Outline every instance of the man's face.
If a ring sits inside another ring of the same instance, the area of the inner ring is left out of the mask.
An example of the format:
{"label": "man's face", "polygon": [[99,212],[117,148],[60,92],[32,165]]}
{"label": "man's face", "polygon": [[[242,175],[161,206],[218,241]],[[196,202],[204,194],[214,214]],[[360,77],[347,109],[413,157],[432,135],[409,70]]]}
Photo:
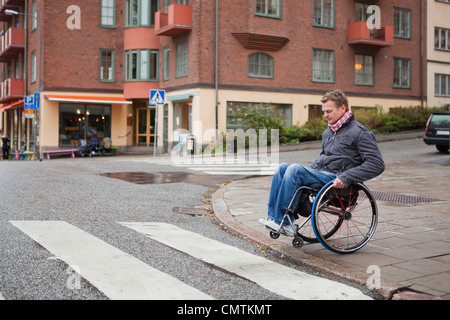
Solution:
{"label": "man's face", "polygon": [[346,112],[346,108],[345,105],[343,105],[339,107],[338,108],[335,102],[331,100],[329,100],[322,104],[322,110],[324,114],[325,119],[328,121],[328,124],[332,125],[336,123]]}

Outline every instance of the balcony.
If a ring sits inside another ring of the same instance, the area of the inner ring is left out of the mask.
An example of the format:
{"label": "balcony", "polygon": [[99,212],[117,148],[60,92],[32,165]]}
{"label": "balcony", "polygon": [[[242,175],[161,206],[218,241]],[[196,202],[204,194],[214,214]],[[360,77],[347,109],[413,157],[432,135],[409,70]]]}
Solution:
{"label": "balcony", "polygon": [[16,56],[21,52],[23,52],[24,48],[25,40],[25,32],[23,28],[11,28],[6,31],[4,35],[0,36],[0,62],[8,62],[12,58]]}
{"label": "balcony", "polygon": [[192,30],[192,6],[188,5],[176,4],[172,4],[167,7],[155,13],[155,34],[161,36],[168,36],[173,37]]}
{"label": "balcony", "polygon": [[9,21],[11,18],[11,16],[5,14],[5,10],[8,9],[19,11],[20,7],[24,5],[25,1],[26,0],[0,0],[0,21]]}
{"label": "balcony", "polygon": [[10,78],[2,82],[0,82],[0,103],[4,103],[15,99],[22,98],[23,98],[24,94],[24,79],[20,79]]}
{"label": "balcony", "polygon": [[358,22],[353,22],[348,25],[348,43],[351,45],[360,44],[374,46],[382,47],[386,47],[393,46],[393,26],[384,25],[379,29],[370,30],[367,26],[367,23],[364,21],[356,21]]}

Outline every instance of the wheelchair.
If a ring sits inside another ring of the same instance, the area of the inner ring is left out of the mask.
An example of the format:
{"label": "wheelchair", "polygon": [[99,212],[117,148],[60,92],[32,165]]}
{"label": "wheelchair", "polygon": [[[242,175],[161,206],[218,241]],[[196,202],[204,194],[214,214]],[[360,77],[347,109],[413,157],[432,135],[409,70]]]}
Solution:
{"label": "wheelchair", "polygon": [[[369,189],[362,183],[353,184],[346,188],[342,189],[333,188],[332,181],[322,186],[303,186],[297,189],[285,211],[281,224],[289,223],[295,232],[292,243],[294,247],[301,248],[305,242],[314,243],[320,242],[325,248],[335,253],[345,254],[356,252],[367,244],[376,230],[378,211],[375,199]],[[270,229],[270,238],[277,239],[281,234],[287,235],[282,226],[281,227],[277,230]]]}

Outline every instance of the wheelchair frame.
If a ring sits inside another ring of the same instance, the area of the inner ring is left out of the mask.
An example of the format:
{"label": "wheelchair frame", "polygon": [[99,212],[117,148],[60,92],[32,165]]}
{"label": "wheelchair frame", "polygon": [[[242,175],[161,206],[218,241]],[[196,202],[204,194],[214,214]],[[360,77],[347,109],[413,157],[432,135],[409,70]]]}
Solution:
{"label": "wheelchair frame", "polygon": [[[280,234],[289,236],[282,226],[287,222],[290,224],[294,231],[293,239],[292,243],[294,247],[301,248],[305,242],[319,242],[327,249],[333,252],[343,254],[355,252],[364,247],[371,238],[375,232],[378,218],[378,211],[375,199],[369,189],[362,183],[353,184],[347,188],[341,189],[336,189],[332,187],[332,181],[321,187],[311,186],[302,186],[296,190],[286,210],[278,230],[274,230],[267,227],[270,231],[270,237],[277,240]],[[295,214],[297,206],[298,197],[300,192],[306,192],[314,197],[310,215],[297,224],[295,222]],[[310,223],[315,237],[303,233],[309,222]]]}

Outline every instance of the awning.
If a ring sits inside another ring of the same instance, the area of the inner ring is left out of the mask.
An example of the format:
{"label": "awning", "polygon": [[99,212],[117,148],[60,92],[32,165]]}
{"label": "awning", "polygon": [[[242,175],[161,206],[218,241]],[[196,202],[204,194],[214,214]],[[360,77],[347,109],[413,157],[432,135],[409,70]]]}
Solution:
{"label": "awning", "polygon": [[64,95],[60,95],[46,94],[45,96],[48,100],[53,101],[67,102],[88,103],[93,103],[116,104],[132,104],[132,102],[125,99],[121,97],[109,96],[78,96]]}
{"label": "awning", "polygon": [[9,109],[20,107],[24,102],[23,98],[22,100],[17,101],[13,103],[3,106],[0,107],[0,112],[3,111],[5,111]]}

